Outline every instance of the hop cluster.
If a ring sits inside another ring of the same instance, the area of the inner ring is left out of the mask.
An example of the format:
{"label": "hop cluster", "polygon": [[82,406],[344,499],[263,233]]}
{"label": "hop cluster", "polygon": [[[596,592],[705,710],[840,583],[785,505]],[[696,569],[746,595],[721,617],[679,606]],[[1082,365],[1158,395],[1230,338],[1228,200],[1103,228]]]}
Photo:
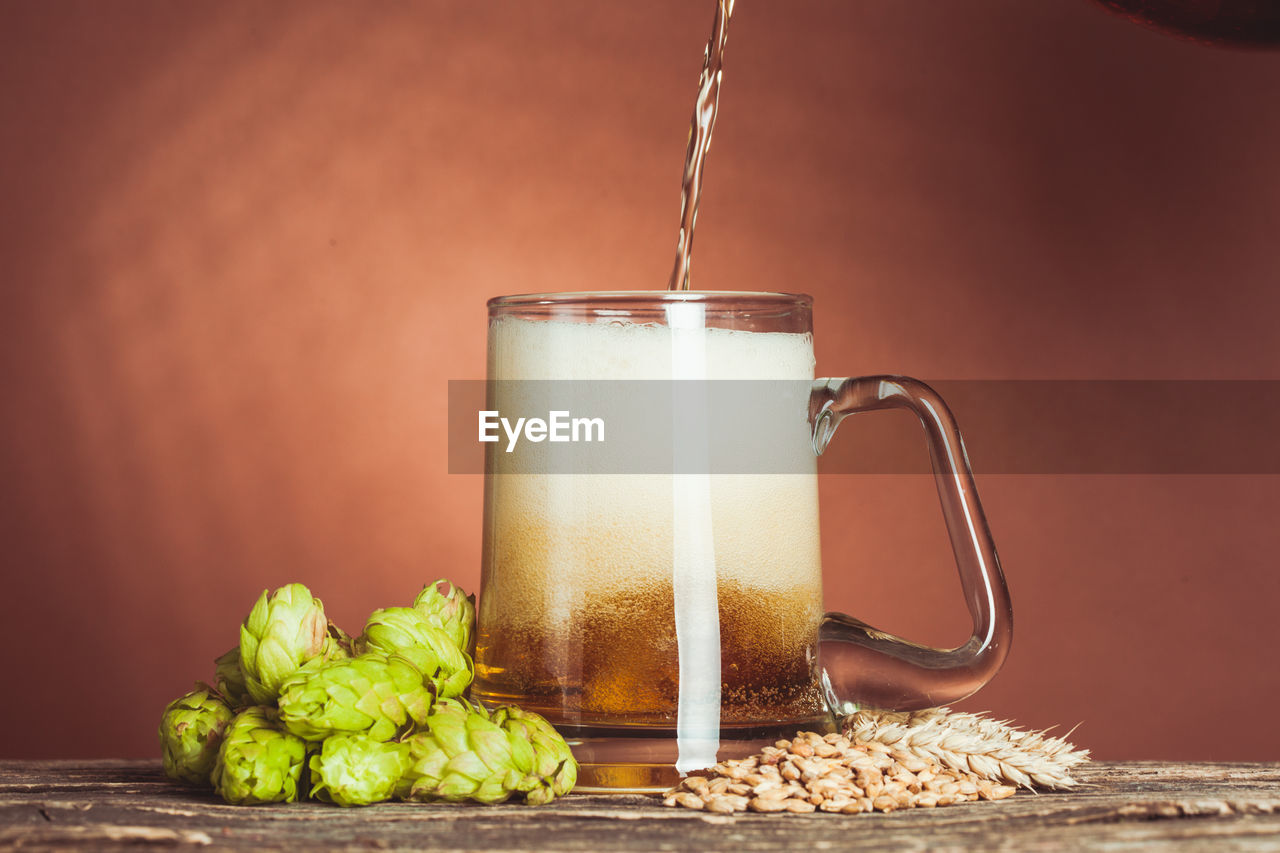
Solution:
{"label": "hop cluster", "polygon": [[176,780],[209,787],[231,804],[291,802],[308,797],[343,806],[366,805],[394,798],[423,802],[472,800],[491,804],[517,798],[532,804],[546,803],[573,789],[578,767],[564,739],[540,716],[511,706],[492,713],[461,698],[473,680],[474,599],[446,580],[426,585],[410,606],[374,610],[360,635],[352,639],[326,618],[322,603],[302,584],[291,584],[260,596],[240,629],[240,643],[215,660],[215,686],[201,683],[165,708],[159,731],[166,774]]}

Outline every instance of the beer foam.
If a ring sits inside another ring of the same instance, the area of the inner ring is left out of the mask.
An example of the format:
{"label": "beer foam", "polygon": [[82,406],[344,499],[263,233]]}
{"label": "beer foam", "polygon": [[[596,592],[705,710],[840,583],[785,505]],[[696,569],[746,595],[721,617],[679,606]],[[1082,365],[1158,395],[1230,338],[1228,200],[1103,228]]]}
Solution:
{"label": "beer foam", "polygon": [[[491,379],[518,380],[597,380],[620,379],[651,380],[672,378],[672,330],[666,325],[633,323],[617,320],[588,323],[526,320],[508,316],[495,319],[489,326],[488,375]],[[815,365],[811,335],[710,328],[705,330],[705,363],[701,366],[707,379],[813,379]]]}

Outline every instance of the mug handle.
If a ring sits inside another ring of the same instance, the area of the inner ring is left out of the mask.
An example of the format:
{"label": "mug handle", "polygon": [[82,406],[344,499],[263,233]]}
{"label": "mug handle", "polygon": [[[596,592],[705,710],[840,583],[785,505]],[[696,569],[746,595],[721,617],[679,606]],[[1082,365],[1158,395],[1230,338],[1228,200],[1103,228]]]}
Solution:
{"label": "mug handle", "polygon": [[815,453],[822,454],[840,422],[851,413],[895,408],[906,408],[916,415],[925,429],[941,505],[974,628],[969,641],[948,651],[916,644],[886,633],[843,613],[826,613],[819,631],[819,665],[827,705],[839,716],[864,708],[911,710],[950,704],[971,695],[995,675],[1007,655],[1012,633],[1012,611],[1007,587],[979,499],[964,444],[953,415],[939,395],[925,383],[904,376],[872,376],[852,378],[815,380],[809,401]]}

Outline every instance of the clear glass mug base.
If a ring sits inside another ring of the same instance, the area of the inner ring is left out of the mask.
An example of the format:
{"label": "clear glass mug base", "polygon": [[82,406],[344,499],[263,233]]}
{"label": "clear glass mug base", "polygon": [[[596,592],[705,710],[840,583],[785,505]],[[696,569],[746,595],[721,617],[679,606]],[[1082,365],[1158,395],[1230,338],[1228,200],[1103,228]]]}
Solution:
{"label": "clear glass mug base", "polygon": [[[683,776],[674,767],[678,756],[676,730],[667,728],[578,726],[556,723],[556,727],[566,739],[579,763],[579,774],[575,792],[599,794],[660,793],[676,785]],[[721,727],[717,761],[748,757],[781,739],[790,739],[800,731],[832,732],[836,730],[832,716],[825,714],[813,718],[763,725]]]}

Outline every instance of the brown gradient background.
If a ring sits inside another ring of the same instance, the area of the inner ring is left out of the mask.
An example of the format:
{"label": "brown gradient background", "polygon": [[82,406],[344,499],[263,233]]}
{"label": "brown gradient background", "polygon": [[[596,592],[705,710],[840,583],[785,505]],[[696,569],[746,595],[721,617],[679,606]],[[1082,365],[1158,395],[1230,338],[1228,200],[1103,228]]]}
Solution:
{"label": "brown gradient background", "polygon": [[[710,2],[18,2],[0,2],[0,356],[5,410],[0,435],[0,612],[9,642],[0,715],[0,757],[154,756],[158,713],[236,639],[236,626],[261,588],[302,579],[353,632],[372,607],[406,601],[423,581],[445,574],[472,588],[478,583],[481,478],[446,474],[446,380],[483,376],[486,297],[509,292],[663,287],[674,247],[680,165]],[[804,290],[815,295],[820,373],[897,372],[937,379],[1280,379],[1280,109],[1280,54],[1223,52],[1165,39],[1075,0],[928,2],[741,2],[734,26],[692,273],[702,289]],[[989,476],[979,481],[1018,611],[1015,644],[1003,673],[968,705],[1034,726],[1083,723],[1073,737],[1103,758],[1280,759],[1276,615],[1280,480],[1266,476]],[[955,644],[968,635],[966,618],[929,477],[833,476],[823,482],[828,604],[925,642]]]}

